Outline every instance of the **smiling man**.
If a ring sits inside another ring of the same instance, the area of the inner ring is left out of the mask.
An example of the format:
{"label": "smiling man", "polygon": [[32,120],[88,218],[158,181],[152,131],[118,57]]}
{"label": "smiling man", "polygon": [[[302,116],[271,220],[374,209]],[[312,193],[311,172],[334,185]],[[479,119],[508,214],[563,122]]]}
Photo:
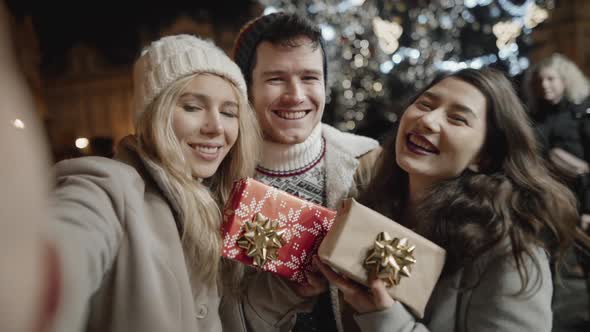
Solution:
{"label": "smiling man", "polygon": [[[356,195],[357,190],[365,184],[379,151],[377,140],[341,132],[334,128],[321,122],[326,100],[327,63],[325,49],[320,29],[304,18],[293,14],[275,13],[257,18],[244,26],[234,44],[234,59],[242,71],[248,84],[250,101],[256,112],[264,135],[263,156],[257,168],[256,178],[265,183],[305,199],[334,209],[343,198]],[[337,293],[333,291],[334,309],[328,295],[320,296],[312,314],[299,315],[294,331],[343,331],[336,298]]]}

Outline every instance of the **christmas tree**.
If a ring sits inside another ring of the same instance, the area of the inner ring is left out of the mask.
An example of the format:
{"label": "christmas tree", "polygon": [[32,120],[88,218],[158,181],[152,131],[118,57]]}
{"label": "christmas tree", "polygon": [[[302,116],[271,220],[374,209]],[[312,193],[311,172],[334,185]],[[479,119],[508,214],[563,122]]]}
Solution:
{"label": "christmas tree", "polygon": [[417,90],[425,86],[438,74],[444,71],[491,66],[504,70],[510,76],[518,75],[530,65],[527,56],[532,46],[531,31],[548,17],[548,11],[554,7],[553,0],[362,0],[304,0],[298,1],[276,0],[259,0],[265,7],[265,13],[279,11],[294,12],[307,17],[320,26],[327,48],[330,93],[324,121],[332,124],[342,130],[378,137],[396,121],[400,105]]}

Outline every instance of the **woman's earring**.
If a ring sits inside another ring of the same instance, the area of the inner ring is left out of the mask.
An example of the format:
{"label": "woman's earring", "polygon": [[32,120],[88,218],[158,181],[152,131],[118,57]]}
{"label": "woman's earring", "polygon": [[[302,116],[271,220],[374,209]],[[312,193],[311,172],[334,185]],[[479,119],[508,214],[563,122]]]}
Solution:
{"label": "woman's earring", "polygon": [[480,170],[479,165],[475,164],[470,164],[467,168],[471,171],[475,173],[479,173]]}

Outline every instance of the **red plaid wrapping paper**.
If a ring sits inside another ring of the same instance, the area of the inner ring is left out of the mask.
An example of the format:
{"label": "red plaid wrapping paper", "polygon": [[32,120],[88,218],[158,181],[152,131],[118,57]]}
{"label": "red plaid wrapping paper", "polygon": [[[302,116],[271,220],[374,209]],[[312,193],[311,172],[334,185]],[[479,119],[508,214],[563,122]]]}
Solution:
{"label": "red plaid wrapping paper", "polygon": [[246,250],[238,246],[238,240],[244,233],[244,226],[246,221],[252,221],[259,212],[269,219],[278,221],[278,230],[284,230],[283,237],[285,244],[277,251],[277,260],[268,260],[261,268],[296,282],[305,283],[304,270],[312,271],[311,260],[312,256],[317,250],[326,233],[332,226],[336,215],[335,211],[326,208],[309,202],[272,187],[266,185],[251,178],[236,181],[233,188],[231,196],[224,210],[224,221],[222,225],[223,246],[222,255],[249,265],[253,264],[253,258],[247,256]]}

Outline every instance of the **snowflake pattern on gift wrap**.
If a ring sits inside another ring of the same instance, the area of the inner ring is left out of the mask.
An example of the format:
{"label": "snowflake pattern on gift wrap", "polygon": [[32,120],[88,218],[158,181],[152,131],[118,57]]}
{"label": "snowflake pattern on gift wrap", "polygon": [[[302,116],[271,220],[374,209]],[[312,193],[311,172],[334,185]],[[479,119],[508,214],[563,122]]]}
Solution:
{"label": "snowflake pattern on gift wrap", "polygon": [[294,224],[296,225],[292,225],[292,226],[289,230],[291,231],[291,235],[296,238],[301,238],[303,232],[307,231],[307,227],[304,226],[300,224]]}
{"label": "snowflake pattern on gift wrap", "polygon": [[298,258],[293,255],[291,255],[291,260],[286,262],[285,265],[293,270],[297,270],[300,265]]}
{"label": "snowflake pattern on gift wrap", "polygon": [[334,222],[334,218],[330,219],[329,219],[326,217],[325,216],[322,222],[322,227],[327,230],[328,230],[332,227]]}
{"label": "snowflake pattern on gift wrap", "polygon": [[242,219],[244,219],[250,214],[250,210],[249,207],[242,202],[240,202],[239,208],[235,210],[235,215],[236,215]]}
{"label": "snowflake pattern on gift wrap", "polygon": [[[239,254],[240,250],[236,248],[235,248],[237,241],[240,236],[241,231],[240,233],[236,233],[231,235],[232,236],[225,236],[223,240],[223,254],[225,255],[229,255],[226,257],[230,258],[234,258]],[[230,251],[226,249],[231,248]]]}
{"label": "snowflake pattern on gift wrap", "polygon": [[292,231],[290,228],[286,228],[282,227],[282,229],[285,229],[285,232],[283,234],[283,239],[287,242],[291,242],[292,238],[293,238]]}
{"label": "snowflake pattern on gift wrap", "polygon": [[293,213],[291,209],[288,216],[290,221],[295,222],[299,220],[301,214],[301,210],[298,210],[294,212]]}
{"label": "snowflake pattern on gift wrap", "polygon": [[293,275],[289,278],[289,280],[294,281],[302,284],[305,279],[304,275],[302,271],[303,270],[296,270]]}
{"label": "snowflake pattern on gift wrap", "polygon": [[278,260],[273,260],[275,261],[266,261],[268,262],[264,265],[264,269],[271,272],[278,272],[277,267],[282,266],[284,265],[282,261]]}
{"label": "snowflake pattern on gift wrap", "polygon": [[[233,223],[231,229],[232,235],[226,234],[223,243],[223,256],[240,260],[244,253],[237,245],[237,241],[243,233],[243,227],[246,220],[251,220],[253,216],[263,211],[266,203],[279,208],[275,216],[265,216],[278,221],[279,228],[285,231],[283,237],[290,246],[285,253],[289,255],[278,260],[267,262],[261,269],[285,276],[290,280],[301,282],[305,281],[302,267],[309,269],[310,256],[307,252],[311,247],[314,253],[319,246],[320,240],[327,230],[326,225],[331,225],[328,217],[322,214],[317,205],[301,200],[294,201],[288,196],[284,196],[283,192],[275,188],[265,186],[263,193],[259,184],[253,183],[251,188],[247,181],[241,189],[243,193],[231,200],[233,205],[227,209],[235,208],[233,212]],[[309,216],[311,212],[312,219],[305,224],[300,223],[302,214]],[[291,242],[295,239],[301,239],[307,243],[304,248],[299,242]]]}
{"label": "snowflake pattern on gift wrap", "polygon": [[241,252],[241,250],[234,248],[233,248],[229,250],[224,250],[224,256],[226,256],[228,258],[233,259],[237,257]]}
{"label": "snowflake pattern on gift wrap", "polygon": [[289,280],[300,282],[303,282],[305,279],[303,272],[303,269],[301,269],[301,266],[304,266],[307,262],[308,261],[306,252],[302,252],[300,257],[294,256],[296,255],[291,255],[291,260],[284,264],[288,267],[292,269],[290,270],[296,271]]}

